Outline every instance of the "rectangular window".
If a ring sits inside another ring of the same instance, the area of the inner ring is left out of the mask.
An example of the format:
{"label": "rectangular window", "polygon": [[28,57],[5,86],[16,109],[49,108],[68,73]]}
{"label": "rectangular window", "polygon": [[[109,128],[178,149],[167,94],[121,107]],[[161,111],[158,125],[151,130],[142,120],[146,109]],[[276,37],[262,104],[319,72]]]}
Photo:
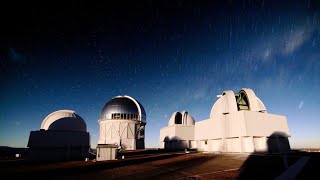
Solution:
{"label": "rectangular window", "polygon": [[124,114],[121,114],[121,119],[124,119]]}
{"label": "rectangular window", "polygon": [[120,113],[116,113],[115,115],[114,113],[114,119],[120,119]]}

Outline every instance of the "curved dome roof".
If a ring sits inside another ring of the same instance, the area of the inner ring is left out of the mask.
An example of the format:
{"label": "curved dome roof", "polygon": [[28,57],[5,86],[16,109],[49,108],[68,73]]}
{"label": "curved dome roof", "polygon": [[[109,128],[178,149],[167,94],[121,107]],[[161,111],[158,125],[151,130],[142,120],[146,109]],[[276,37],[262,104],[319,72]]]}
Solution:
{"label": "curved dome roof", "polygon": [[58,110],[48,115],[43,121],[41,125],[40,129],[58,131],[75,131],[86,132],[86,124],[84,120],[78,115],[74,112],[76,111],[68,110]]}
{"label": "curved dome roof", "polygon": [[129,114],[138,115],[138,120],[146,123],[146,114],[144,108],[141,104],[140,102],[129,96],[117,96],[113,98],[108,102],[106,103],[101,112],[101,117],[100,115],[101,120],[108,120],[113,119],[112,116],[112,114]]}
{"label": "curved dome roof", "polygon": [[185,111],[185,112],[182,113],[185,115],[185,125],[195,125],[195,121],[193,117],[192,118],[191,114]]}
{"label": "curved dome roof", "polygon": [[222,95],[214,104],[211,110],[210,117],[211,118],[215,118],[219,114],[228,114],[234,112],[240,111],[241,110],[254,111],[259,112],[266,113],[266,109],[262,101],[257,97],[252,89],[246,88],[242,88],[239,93],[236,94],[231,90],[224,91]]}
{"label": "curved dome roof", "polygon": [[194,119],[191,115],[191,114],[186,111],[181,111],[183,112],[174,112],[169,120],[168,125],[169,126],[170,126],[178,124],[190,126],[191,125],[195,125],[195,121]]}

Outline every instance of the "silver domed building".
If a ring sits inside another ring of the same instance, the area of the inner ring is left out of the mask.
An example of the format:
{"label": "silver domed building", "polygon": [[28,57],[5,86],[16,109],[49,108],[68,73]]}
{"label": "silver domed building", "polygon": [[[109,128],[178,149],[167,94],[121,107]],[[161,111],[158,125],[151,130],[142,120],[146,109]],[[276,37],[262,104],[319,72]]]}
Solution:
{"label": "silver domed building", "polygon": [[101,115],[99,120],[100,130],[98,144],[114,144],[120,146],[124,150],[129,150],[144,149],[145,147],[144,139],[146,120],[146,114],[144,109],[142,105],[138,101],[133,98],[129,96],[116,96],[106,103],[101,112]]}

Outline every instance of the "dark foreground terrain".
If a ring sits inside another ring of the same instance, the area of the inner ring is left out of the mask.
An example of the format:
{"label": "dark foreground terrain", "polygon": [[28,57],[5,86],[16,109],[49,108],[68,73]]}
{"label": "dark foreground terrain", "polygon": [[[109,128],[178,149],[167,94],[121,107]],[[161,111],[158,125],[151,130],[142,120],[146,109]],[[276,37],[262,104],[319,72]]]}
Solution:
{"label": "dark foreground terrain", "polygon": [[98,162],[92,161],[79,161],[48,163],[41,163],[29,162],[22,160],[8,160],[0,162],[0,178],[14,178],[18,177],[29,178],[64,179],[275,179],[287,171],[296,163],[304,157],[308,157],[308,161],[294,178],[299,179],[320,179],[319,173],[320,165],[320,153],[313,153],[297,152],[284,155],[254,154],[222,154],[200,153],[191,153],[187,154],[183,152],[162,152],[160,153],[128,155],[125,159],[121,159],[113,161]]}

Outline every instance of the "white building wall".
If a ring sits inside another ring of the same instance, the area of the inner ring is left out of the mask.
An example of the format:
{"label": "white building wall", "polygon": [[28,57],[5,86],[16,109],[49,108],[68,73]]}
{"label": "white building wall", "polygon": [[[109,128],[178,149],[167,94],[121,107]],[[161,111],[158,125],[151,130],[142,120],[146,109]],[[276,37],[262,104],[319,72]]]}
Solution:
{"label": "white building wall", "polygon": [[267,137],[253,137],[254,149],[254,151],[259,152],[263,152],[268,150],[267,143]]}
{"label": "white building wall", "polygon": [[184,140],[194,140],[194,126],[188,126],[180,125],[176,125],[175,128],[176,137]]}
{"label": "white building wall", "polygon": [[191,141],[190,142],[190,147],[188,148],[197,148],[197,141],[193,140]]}
{"label": "white building wall", "polygon": [[213,136],[214,127],[213,125],[213,121],[209,119],[201,121],[198,122],[195,122],[195,140],[203,140],[208,139]]}
{"label": "white building wall", "polygon": [[290,136],[290,133],[287,122],[286,117],[284,116],[279,115],[262,113],[249,111],[242,111],[244,112],[246,127],[248,137],[249,136],[269,136],[274,133],[277,132],[282,132]]}
{"label": "white building wall", "polygon": [[211,139],[217,139],[221,138],[225,136],[225,116],[223,115],[218,115],[213,118],[209,120],[213,121],[211,125],[213,129],[211,133],[212,135],[208,138]]}
{"label": "white building wall", "polygon": [[244,117],[244,112],[242,111],[237,111],[239,112],[234,112],[225,115],[225,126],[224,128],[225,132],[223,137],[226,138],[230,138],[234,137],[245,136],[247,135],[246,131],[246,127]]}
{"label": "white building wall", "polygon": [[166,139],[168,139],[168,140],[175,136],[175,127],[173,126],[169,126],[167,127],[161,128],[160,131],[160,142],[162,142]]}
{"label": "white building wall", "polygon": [[241,137],[240,136],[242,145],[241,148],[241,152],[254,152],[255,150],[254,146],[253,137],[247,136],[249,137]]}
{"label": "white building wall", "polygon": [[174,125],[160,129],[160,137],[161,147],[164,148],[165,146],[164,140],[165,141],[180,141],[178,142],[171,146],[175,146],[178,148],[188,148],[193,145],[191,145],[191,141],[195,140],[194,139],[194,126],[178,125]]}
{"label": "white building wall", "polygon": [[208,151],[209,149],[209,147],[208,140],[197,140],[197,149],[200,151]]}
{"label": "white building wall", "polygon": [[230,138],[224,139],[222,147],[222,152],[241,152],[241,141],[239,137],[234,137],[236,138]]}
{"label": "white building wall", "polygon": [[98,144],[115,144],[119,145],[121,140],[122,149],[123,148],[128,150],[132,150],[136,149],[136,130],[135,125],[138,124],[134,121],[120,120],[105,120],[99,122],[100,126],[100,132],[99,137]]}
{"label": "white building wall", "polygon": [[222,138],[218,139],[209,140],[209,144],[208,151],[212,151],[214,152],[218,151],[222,151],[222,140],[223,142]]}

